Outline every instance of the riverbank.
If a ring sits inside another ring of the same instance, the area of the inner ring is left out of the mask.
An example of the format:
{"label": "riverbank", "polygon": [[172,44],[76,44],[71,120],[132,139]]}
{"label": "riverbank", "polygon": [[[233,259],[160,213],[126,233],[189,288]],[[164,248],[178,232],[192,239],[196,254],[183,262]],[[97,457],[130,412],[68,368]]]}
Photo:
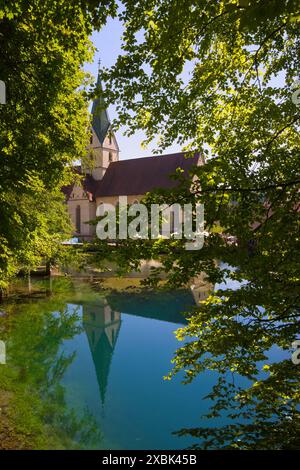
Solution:
{"label": "riverbank", "polygon": [[[51,425],[44,424],[48,412],[41,399],[35,392],[31,386],[12,374],[2,373],[0,376],[0,450],[35,450],[56,449],[61,450],[71,448],[76,449],[76,444],[64,436],[64,440]],[[25,370],[22,374],[26,375]]]}
{"label": "riverbank", "polygon": [[[36,449],[41,450],[49,448],[49,444],[57,448],[58,441],[56,442],[48,431],[39,419],[37,414],[35,414],[35,400],[32,400],[32,396],[25,393],[21,398],[18,390],[9,391],[2,388],[3,382],[0,389],[0,450],[31,450]],[[8,383],[5,385],[9,387]]]}

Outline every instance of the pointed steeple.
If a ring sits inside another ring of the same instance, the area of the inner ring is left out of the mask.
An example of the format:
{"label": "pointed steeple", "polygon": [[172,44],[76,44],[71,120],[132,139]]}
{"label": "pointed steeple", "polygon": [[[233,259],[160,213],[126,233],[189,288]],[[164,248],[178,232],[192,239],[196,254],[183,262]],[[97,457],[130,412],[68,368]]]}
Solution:
{"label": "pointed steeple", "polygon": [[103,97],[101,94],[102,88],[100,76],[100,61],[99,59],[98,67],[97,90],[100,95],[93,101],[92,112],[92,126],[99,140],[101,145],[102,145],[110,127],[110,121]]}

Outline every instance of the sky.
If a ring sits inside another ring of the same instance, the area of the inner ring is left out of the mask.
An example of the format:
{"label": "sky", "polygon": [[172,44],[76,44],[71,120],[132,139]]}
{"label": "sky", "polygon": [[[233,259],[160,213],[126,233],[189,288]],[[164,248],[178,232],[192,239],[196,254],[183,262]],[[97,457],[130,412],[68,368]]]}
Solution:
{"label": "sky", "polygon": [[[96,77],[98,69],[98,62],[101,58],[101,64],[106,67],[109,67],[113,65],[117,57],[121,52],[121,46],[122,24],[116,19],[109,19],[105,27],[99,32],[94,32],[91,39],[97,49],[95,54],[93,64],[85,64],[85,70],[91,73]],[[129,137],[123,136],[122,131],[118,131],[116,136],[120,149],[120,160],[148,156],[152,155],[153,146],[149,146],[147,149],[141,148],[141,143],[145,137],[143,132],[136,133],[135,135]],[[174,153],[181,150],[179,145],[175,145],[164,151],[164,153]],[[112,121],[116,116],[116,112],[113,106],[110,106],[108,112]]]}
{"label": "sky", "polygon": [[[95,53],[93,63],[85,64],[85,70],[93,74],[96,79],[98,70],[98,61],[101,60],[101,64],[106,67],[111,67],[115,62],[119,54],[122,53],[121,47],[122,25],[118,19],[109,18],[106,24],[100,32],[94,32],[91,39],[97,50]],[[123,135],[122,130],[119,130],[116,135],[120,150],[120,160],[142,157],[153,155],[153,145],[145,149],[140,146],[145,137],[143,132],[136,133],[135,135],[128,137]],[[280,74],[272,80],[272,85],[281,87],[284,83],[284,74]],[[177,143],[165,150],[164,154],[177,152],[182,150]],[[186,69],[183,74],[183,80],[188,80],[192,67],[188,63]],[[115,108],[111,105],[108,110],[111,120],[117,117]]]}

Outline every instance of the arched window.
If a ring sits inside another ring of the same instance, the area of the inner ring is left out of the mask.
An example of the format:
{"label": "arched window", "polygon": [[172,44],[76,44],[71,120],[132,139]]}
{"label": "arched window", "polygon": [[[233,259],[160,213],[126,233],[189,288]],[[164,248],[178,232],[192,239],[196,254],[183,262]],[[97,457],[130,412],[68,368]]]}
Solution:
{"label": "arched window", "polygon": [[113,156],[112,152],[109,152],[109,162],[112,162],[113,160]]}
{"label": "arched window", "polygon": [[76,208],[76,224],[75,222],[76,228],[76,232],[79,233],[80,233],[81,225],[81,208],[79,204]]}
{"label": "arched window", "polygon": [[175,230],[175,214],[173,210],[170,213],[170,232],[173,234]]}

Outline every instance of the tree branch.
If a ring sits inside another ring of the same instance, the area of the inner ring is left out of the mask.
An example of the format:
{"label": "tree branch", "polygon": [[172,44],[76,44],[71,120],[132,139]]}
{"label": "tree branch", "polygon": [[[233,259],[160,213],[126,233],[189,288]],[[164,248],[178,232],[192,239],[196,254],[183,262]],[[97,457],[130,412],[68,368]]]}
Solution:
{"label": "tree branch", "polygon": [[259,187],[250,187],[246,188],[226,186],[210,188],[208,189],[203,189],[193,192],[194,194],[198,194],[211,193],[219,191],[236,192],[261,192],[269,190],[269,189],[284,188],[295,185],[300,184],[300,179],[295,179],[297,180],[282,182],[274,183],[267,185]]}

